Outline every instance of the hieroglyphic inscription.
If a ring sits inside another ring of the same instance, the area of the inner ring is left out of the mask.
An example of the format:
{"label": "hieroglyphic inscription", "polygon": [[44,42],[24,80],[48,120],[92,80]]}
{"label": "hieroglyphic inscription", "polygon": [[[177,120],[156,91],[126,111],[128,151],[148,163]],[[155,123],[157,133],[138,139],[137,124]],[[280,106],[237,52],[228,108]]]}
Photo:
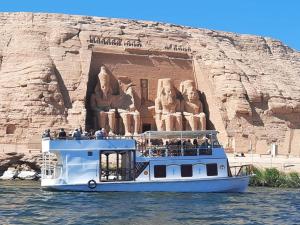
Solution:
{"label": "hieroglyphic inscription", "polygon": [[[119,37],[108,37],[97,35],[90,35],[89,38],[88,42],[94,44],[104,45],[115,46],[121,46],[128,47],[139,48],[143,47],[142,42],[138,39],[123,39]],[[173,43],[169,44],[171,43],[164,45],[164,50],[172,51],[185,52],[191,52],[191,48],[189,46],[176,44]]]}
{"label": "hieroglyphic inscription", "polygon": [[116,46],[134,47],[142,47],[142,44],[140,40],[136,39],[124,39],[116,37],[106,37],[95,35],[90,35],[89,42],[95,44],[105,45]]}
{"label": "hieroglyphic inscription", "polygon": [[165,46],[165,50],[170,50],[184,52],[191,52],[191,48],[189,46],[187,47],[182,45],[172,44],[168,44]]}

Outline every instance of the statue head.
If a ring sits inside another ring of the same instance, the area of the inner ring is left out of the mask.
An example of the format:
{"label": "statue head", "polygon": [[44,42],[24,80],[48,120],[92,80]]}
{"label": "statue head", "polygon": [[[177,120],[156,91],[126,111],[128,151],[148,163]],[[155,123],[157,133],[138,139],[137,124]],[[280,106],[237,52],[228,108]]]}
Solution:
{"label": "statue head", "polygon": [[100,82],[100,88],[104,98],[108,98],[107,97],[110,92],[110,76],[106,70],[107,69],[103,66],[101,66],[100,71],[99,75],[98,73],[98,78]]}
{"label": "statue head", "polygon": [[171,80],[169,79],[165,79],[167,80],[163,80],[162,84],[162,88],[161,97],[163,97],[163,99],[166,103],[170,104],[175,102],[176,97],[176,93]]}
{"label": "statue head", "polygon": [[191,80],[185,80],[187,81],[183,81],[180,85],[180,88],[185,100],[189,101],[190,102],[199,101],[199,97],[195,86],[195,82]]}

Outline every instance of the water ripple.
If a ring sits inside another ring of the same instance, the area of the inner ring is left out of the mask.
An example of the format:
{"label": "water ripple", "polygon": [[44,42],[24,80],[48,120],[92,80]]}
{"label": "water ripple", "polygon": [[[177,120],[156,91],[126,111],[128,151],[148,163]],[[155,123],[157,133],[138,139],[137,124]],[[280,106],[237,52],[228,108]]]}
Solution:
{"label": "water ripple", "polygon": [[50,192],[41,190],[38,182],[10,181],[11,182],[0,181],[0,224],[106,224],[110,225],[115,224],[135,224],[158,225],[162,224],[166,225],[170,224],[174,225],[181,224],[228,224],[232,225],[245,224],[300,224],[300,190],[292,189],[250,188],[249,192],[244,194],[192,193],[98,193],[72,192]]}

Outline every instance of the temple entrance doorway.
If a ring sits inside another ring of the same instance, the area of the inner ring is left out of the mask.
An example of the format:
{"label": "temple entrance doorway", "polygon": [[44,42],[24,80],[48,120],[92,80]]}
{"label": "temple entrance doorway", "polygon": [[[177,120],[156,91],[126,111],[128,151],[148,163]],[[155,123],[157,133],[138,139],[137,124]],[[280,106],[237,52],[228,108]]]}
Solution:
{"label": "temple entrance doorway", "polygon": [[147,132],[145,131],[150,131],[151,129],[151,124],[147,123],[143,123],[142,128],[142,133]]}

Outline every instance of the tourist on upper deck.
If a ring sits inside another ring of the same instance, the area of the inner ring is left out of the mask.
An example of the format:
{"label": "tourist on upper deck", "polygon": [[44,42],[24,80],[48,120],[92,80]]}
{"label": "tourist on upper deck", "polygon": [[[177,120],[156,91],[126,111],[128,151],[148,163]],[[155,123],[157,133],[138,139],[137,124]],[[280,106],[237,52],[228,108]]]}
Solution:
{"label": "tourist on upper deck", "polygon": [[90,139],[94,139],[95,138],[94,134],[95,136],[95,131],[92,129],[90,129],[88,133],[89,140]]}
{"label": "tourist on upper deck", "polygon": [[105,135],[103,131],[102,130],[104,129],[100,129],[95,132],[95,136],[97,140],[104,139],[104,135]]}
{"label": "tourist on upper deck", "polygon": [[89,133],[86,131],[85,130],[81,136],[81,139],[86,140],[90,139],[89,138]]}
{"label": "tourist on upper deck", "polygon": [[76,128],[73,133],[72,135],[73,139],[78,140],[82,139],[81,138],[81,134],[78,128]]}
{"label": "tourist on upper deck", "polygon": [[198,142],[196,138],[194,139],[193,140],[193,145],[196,147],[198,147]]}
{"label": "tourist on upper deck", "polygon": [[187,144],[187,142],[188,141],[184,140],[182,142],[182,147],[185,148]]}
{"label": "tourist on upper deck", "polygon": [[58,134],[58,139],[66,139],[66,133],[64,129],[65,128],[61,128]]}
{"label": "tourist on upper deck", "polygon": [[165,143],[166,149],[165,147],[165,151],[163,155],[164,156],[168,156],[169,152],[169,148],[170,144],[169,141],[166,141]]}
{"label": "tourist on upper deck", "polygon": [[166,141],[165,144],[166,147],[168,148],[170,144],[169,145],[169,141]]}
{"label": "tourist on upper deck", "polygon": [[103,139],[106,139],[107,135],[105,128],[102,128],[101,131],[103,135]]}
{"label": "tourist on upper deck", "polygon": [[201,149],[205,149],[209,147],[209,139],[206,137],[204,137],[201,142],[200,147]]}
{"label": "tourist on upper deck", "polygon": [[50,129],[47,129],[43,132],[42,137],[43,138],[51,138],[50,131]]}
{"label": "tourist on upper deck", "polygon": [[190,139],[188,139],[186,143],[187,146],[191,146],[192,144]]}

